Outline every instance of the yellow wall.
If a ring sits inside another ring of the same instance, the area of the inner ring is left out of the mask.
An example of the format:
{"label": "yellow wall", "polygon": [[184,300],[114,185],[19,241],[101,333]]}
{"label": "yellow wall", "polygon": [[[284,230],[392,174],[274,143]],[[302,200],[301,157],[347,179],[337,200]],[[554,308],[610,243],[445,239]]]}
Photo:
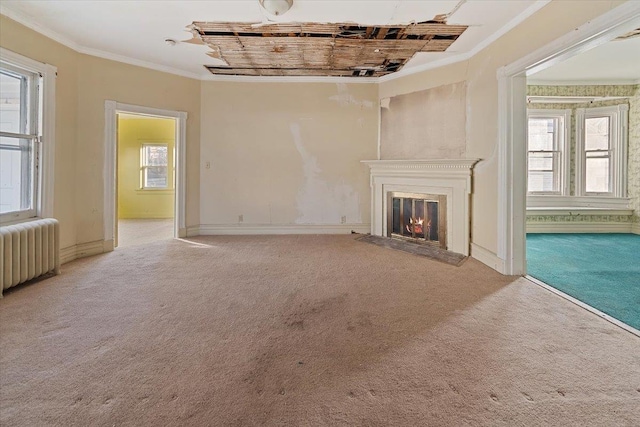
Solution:
{"label": "yellow wall", "polygon": [[78,53],[0,14],[0,46],[35,60],[55,65],[58,70],[56,86],[56,135],[54,215],[61,223],[61,249],[76,245],[104,240],[104,113],[106,100],[155,108],[183,111],[188,113],[186,136],[186,227],[199,224],[199,201],[200,81]]}
{"label": "yellow wall", "polygon": [[[173,168],[175,140],[175,120],[171,119],[139,118],[118,118],[118,218],[172,218],[174,214]],[[169,188],[165,190],[141,190],[141,151],[143,143],[168,143],[168,174]]]}

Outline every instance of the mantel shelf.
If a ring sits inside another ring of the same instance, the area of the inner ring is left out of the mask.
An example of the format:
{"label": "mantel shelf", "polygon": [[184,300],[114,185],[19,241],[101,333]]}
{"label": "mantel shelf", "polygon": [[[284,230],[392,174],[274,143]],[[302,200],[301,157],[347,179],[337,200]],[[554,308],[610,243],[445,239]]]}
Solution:
{"label": "mantel shelf", "polygon": [[454,169],[471,170],[480,159],[421,159],[417,160],[364,160],[360,162],[366,164],[373,170],[415,170],[450,169]]}

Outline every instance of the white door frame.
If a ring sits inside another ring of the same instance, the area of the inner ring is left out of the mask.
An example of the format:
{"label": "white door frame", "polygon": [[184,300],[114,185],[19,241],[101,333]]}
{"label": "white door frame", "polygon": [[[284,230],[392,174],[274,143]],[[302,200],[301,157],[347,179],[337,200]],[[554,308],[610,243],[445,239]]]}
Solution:
{"label": "white door frame", "polygon": [[621,35],[640,27],[640,2],[629,1],[586,23],[575,30],[520,59],[499,69],[497,73],[499,82],[498,93],[498,138],[499,160],[498,183],[498,243],[497,254],[501,264],[499,268],[501,273],[511,275],[522,275],[526,273],[526,130],[526,77],[611,40]]}
{"label": "white door frame", "polygon": [[104,176],[104,239],[112,250],[115,244],[117,214],[116,209],[116,181],[117,171],[116,167],[117,145],[117,113],[129,113],[167,118],[172,118],[176,119],[175,142],[175,191],[174,238],[186,237],[185,201],[186,197],[186,128],[187,112],[167,110],[121,103],[111,100],[105,100],[105,128],[104,139],[105,143]]}

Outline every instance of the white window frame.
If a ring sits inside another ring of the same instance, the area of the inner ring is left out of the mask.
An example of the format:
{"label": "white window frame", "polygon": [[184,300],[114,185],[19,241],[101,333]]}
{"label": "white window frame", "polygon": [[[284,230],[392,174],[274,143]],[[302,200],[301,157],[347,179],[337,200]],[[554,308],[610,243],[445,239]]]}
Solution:
{"label": "white window frame", "polygon": [[[570,149],[569,145],[570,141],[570,131],[571,109],[558,110],[550,109],[527,109],[527,129],[530,118],[551,118],[558,119],[557,151],[560,153],[559,169],[559,190],[551,192],[527,192],[528,195],[534,197],[539,196],[543,197],[550,196],[566,196],[570,194],[569,189],[570,183],[569,179],[570,173]],[[527,142],[527,178],[528,176],[528,163],[529,151]]]}
{"label": "white window frame", "polygon": [[[609,198],[625,198],[627,193],[627,150],[628,128],[628,104],[620,104],[615,106],[591,108],[580,108],[576,110],[576,164],[575,175],[576,196],[581,196]],[[599,193],[586,191],[585,119],[597,117],[609,117],[610,149],[611,153],[610,174],[610,192]]]}
{"label": "white window frame", "polygon": [[[173,183],[173,176],[172,169],[170,165],[171,153],[169,149],[169,144],[165,142],[145,142],[141,144],[140,153],[140,162],[141,166],[140,185],[142,190],[147,191],[152,191],[169,190],[173,188],[172,181]],[[166,171],[167,177],[166,182],[168,183],[163,187],[146,187],[146,170],[153,165],[147,165],[146,156],[146,147],[157,146],[166,147],[167,151],[167,160]]]}
{"label": "white window frame", "polygon": [[0,47],[0,62],[8,68],[21,70],[38,75],[39,79],[39,110],[36,115],[38,119],[37,140],[34,144],[34,154],[37,166],[34,177],[33,209],[0,214],[0,224],[5,224],[30,220],[34,218],[53,217],[55,134],[55,81],[57,68],[49,64],[42,63]]}

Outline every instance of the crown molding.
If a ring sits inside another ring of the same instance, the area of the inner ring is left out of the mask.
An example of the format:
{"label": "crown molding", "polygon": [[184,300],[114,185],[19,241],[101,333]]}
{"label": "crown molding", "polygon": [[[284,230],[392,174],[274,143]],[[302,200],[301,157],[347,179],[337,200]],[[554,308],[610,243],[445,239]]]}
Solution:
{"label": "crown molding", "polygon": [[539,80],[527,78],[527,85],[544,86],[583,86],[606,85],[635,85],[640,84],[640,79],[615,79],[591,80]]}
{"label": "crown molding", "polygon": [[553,0],[538,0],[510,21],[468,52],[458,54],[441,60],[437,60],[429,63],[407,69],[403,69],[395,73],[378,78],[378,82],[382,83],[399,78],[448,65],[466,60],[471,58],[487,47],[552,1]]}
{"label": "crown molding", "polygon": [[240,82],[244,83],[259,82],[290,83],[337,83],[364,84],[381,83],[424,71],[463,61],[469,59],[550,2],[552,0],[538,0],[532,5],[470,51],[458,54],[422,65],[399,71],[379,78],[371,77],[346,77],[306,76],[226,76],[194,73],[172,67],[159,64],[84,46],[53,30],[37,22],[31,17],[11,9],[5,5],[0,4],[0,13],[17,22],[79,53],[136,66],[203,81]]}
{"label": "crown molding", "polygon": [[198,80],[202,79],[200,75],[171,67],[112,53],[97,49],[90,48],[81,45],[53,30],[38,23],[30,17],[9,8],[6,5],[0,4],[0,14],[4,15],[9,18],[43,35],[79,53],[100,58],[128,64],[154,70],[168,73]]}

